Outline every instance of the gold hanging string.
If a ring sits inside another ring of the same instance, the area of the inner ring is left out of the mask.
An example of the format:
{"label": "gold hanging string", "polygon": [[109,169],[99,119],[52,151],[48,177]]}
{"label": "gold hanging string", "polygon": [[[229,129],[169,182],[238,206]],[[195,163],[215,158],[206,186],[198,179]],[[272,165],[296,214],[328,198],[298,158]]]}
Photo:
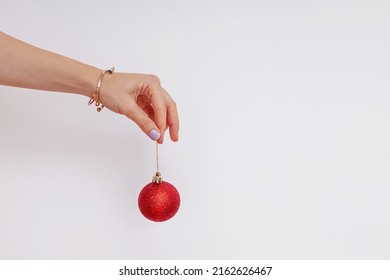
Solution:
{"label": "gold hanging string", "polygon": [[157,184],[158,184],[162,183],[163,179],[161,173],[159,171],[159,167],[158,150],[158,144],[156,140],[156,164],[157,170],[154,176],[153,177],[152,181]]}
{"label": "gold hanging string", "polygon": [[157,170],[158,174],[159,173],[159,169],[158,154],[158,144],[156,140],[156,156]]}

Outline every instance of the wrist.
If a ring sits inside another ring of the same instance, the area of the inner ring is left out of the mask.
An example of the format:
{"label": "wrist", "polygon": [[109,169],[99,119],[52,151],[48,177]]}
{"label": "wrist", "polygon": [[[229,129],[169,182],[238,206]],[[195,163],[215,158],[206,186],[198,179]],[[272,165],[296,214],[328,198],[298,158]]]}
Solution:
{"label": "wrist", "polygon": [[81,80],[81,88],[79,92],[80,94],[85,96],[91,98],[92,94],[96,91],[97,84],[102,71],[102,70],[99,69],[95,67],[90,66],[90,68],[81,75],[82,79]]}
{"label": "wrist", "polygon": [[113,67],[110,69],[101,71],[97,82],[96,88],[91,95],[88,105],[90,105],[95,104],[97,107],[97,111],[99,112],[105,107],[102,102],[100,94],[103,82],[105,76],[111,76],[114,72],[115,67]]}

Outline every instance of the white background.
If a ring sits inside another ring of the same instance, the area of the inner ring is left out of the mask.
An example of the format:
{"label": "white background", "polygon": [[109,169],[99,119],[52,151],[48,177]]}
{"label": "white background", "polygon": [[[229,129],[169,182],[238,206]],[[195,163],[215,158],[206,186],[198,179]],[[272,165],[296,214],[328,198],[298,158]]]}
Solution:
{"label": "white background", "polygon": [[0,258],[5,259],[350,259],[375,259],[390,258],[390,179],[389,175],[390,161],[390,1],[363,1],[280,1],[21,1],[2,0],[0,4],[0,20],[2,31],[35,45],[63,54],[104,69],[114,66],[119,71],[156,73],[178,104],[181,118],[180,143],[165,142],[160,150],[160,166],[164,177],[179,189],[182,199],[181,209],[173,219],[165,223],[151,223],[139,213],[137,202],[138,193],[155,172],[154,145],[132,122],[107,110],[98,113],[86,105],[88,100],[80,96],[0,87]]}

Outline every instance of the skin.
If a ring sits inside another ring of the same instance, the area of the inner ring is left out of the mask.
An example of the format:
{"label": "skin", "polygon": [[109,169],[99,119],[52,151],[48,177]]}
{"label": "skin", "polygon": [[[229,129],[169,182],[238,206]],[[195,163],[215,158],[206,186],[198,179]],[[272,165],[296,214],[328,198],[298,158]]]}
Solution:
{"label": "skin", "polygon": [[[102,70],[67,57],[35,47],[12,37],[0,31],[0,84],[2,85],[49,91],[71,93],[83,95],[90,97],[95,90]],[[160,138],[156,141],[162,145],[165,131],[169,128],[170,137],[174,142],[178,141],[179,119],[175,102],[161,85],[159,78],[153,75],[114,72],[113,74],[105,74],[100,93],[100,100],[103,105],[112,111],[126,116],[133,121],[148,135],[150,131],[154,129],[160,132]]]}

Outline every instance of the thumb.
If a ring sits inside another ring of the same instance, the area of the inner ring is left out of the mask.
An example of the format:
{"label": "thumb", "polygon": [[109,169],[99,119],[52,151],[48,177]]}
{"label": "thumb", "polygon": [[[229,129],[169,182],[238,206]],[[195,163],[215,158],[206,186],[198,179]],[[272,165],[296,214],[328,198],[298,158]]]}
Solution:
{"label": "thumb", "polygon": [[127,115],[127,118],[128,117],[134,121],[141,129],[144,133],[148,135],[151,140],[155,141],[159,139],[161,134],[157,126],[152,119],[150,119],[138,106],[132,111],[131,115]]}

